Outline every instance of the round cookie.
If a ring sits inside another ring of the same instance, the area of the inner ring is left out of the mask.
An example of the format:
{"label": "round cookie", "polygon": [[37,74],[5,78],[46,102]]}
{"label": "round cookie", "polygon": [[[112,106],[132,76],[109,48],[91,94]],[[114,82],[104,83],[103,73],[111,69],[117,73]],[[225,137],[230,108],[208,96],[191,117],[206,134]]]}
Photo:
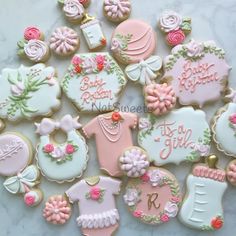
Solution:
{"label": "round cookie", "polygon": [[224,91],[227,84],[230,68],[226,62],[224,50],[216,46],[216,44],[212,41],[208,41],[203,43],[199,43],[193,40],[192,39],[189,43],[177,46],[172,49],[171,54],[164,59],[164,76],[162,80],[167,81],[172,86],[181,105],[197,105],[201,108],[206,103],[215,101],[219,99],[222,91]]}
{"label": "round cookie", "polygon": [[178,213],[181,202],[181,195],[178,182],[174,175],[173,175],[168,171],[162,168],[150,167],[146,173],[138,179],[130,179],[127,184],[125,193],[123,197],[124,201],[132,215],[136,218],[145,223],[153,225],[157,225],[168,222],[172,218],[176,217]]}
{"label": "round cookie", "polygon": [[227,180],[234,186],[236,186],[236,160],[231,161],[229,164],[228,164],[226,172],[227,176]]}
{"label": "round cookie", "polygon": [[131,5],[130,0],[104,0],[103,7],[104,14],[107,18],[109,20],[113,22],[121,22],[129,18],[131,11]]}
{"label": "round cookie", "polygon": [[127,65],[127,64],[136,63],[146,59],[151,56],[154,52],[156,47],[156,38],[155,33],[150,25],[140,20],[126,20],[117,26],[112,36],[111,49],[115,58],[121,63]]}
{"label": "round cookie", "polygon": [[56,54],[60,56],[68,56],[76,52],[76,51],[79,47],[80,44],[79,37],[76,31],[72,29],[65,26],[64,27],[60,27],[56,28],[54,32],[52,34],[50,40],[50,49]]}

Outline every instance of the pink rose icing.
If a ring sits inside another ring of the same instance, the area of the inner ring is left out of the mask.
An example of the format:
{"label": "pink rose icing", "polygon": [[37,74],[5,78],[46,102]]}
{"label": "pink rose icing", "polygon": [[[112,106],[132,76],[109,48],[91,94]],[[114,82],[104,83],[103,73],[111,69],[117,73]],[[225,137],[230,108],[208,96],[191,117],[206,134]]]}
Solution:
{"label": "pink rose icing", "polygon": [[168,33],[166,39],[167,41],[170,46],[175,46],[182,43],[185,39],[185,35],[183,31],[181,29],[177,29],[179,30],[172,31]]}
{"label": "pink rose icing", "polygon": [[33,205],[35,201],[35,197],[33,196],[27,196],[26,195],[25,200],[26,205],[30,206]]}
{"label": "pink rose icing", "polygon": [[175,107],[176,102],[176,98],[175,93],[172,87],[173,86],[169,86],[165,83],[163,84],[151,84],[145,87],[144,92],[145,90],[145,99],[147,106],[148,109],[155,115],[161,115],[166,113]]}
{"label": "pink rose icing", "polygon": [[236,185],[236,161],[234,160],[235,161],[231,161],[228,166],[227,171],[227,178],[229,182],[233,185]]}
{"label": "pink rose icing", "polygon": [[229,118],[229,120],[232,124],[236,124],[236,113],[232,114]]}
{"label": "pink rose icing", "polygon": [[25,29],[24,34],[24,39],[28,41],[32,39],[35,39],[39,40],[41,36],[41,33],[39,29],[35,27],[29,27]]}
{"label": "pink rose icing", "polygon": [[98,187],[93,187],[92,189],[91,187],[90,194],[90,198],[93,200],[98,200],[101,196],[101,189]]}
{"label": "pink rose icing", "polygon": [[62,195],[56,195],[58,196],[53,196],[49,198],[49,200],[45,203],[45,207],[43,211],[43,216],[46,220],[48,222],[54,224],[64,224],[67,222],[71,215],[71,208],[69,204]]}
{"label": "pink rose icing", "polygon": [[169,216],[167,214],[163,214],[160,219],[161,219],[162,222],[168,222],[169,220]]}
{"label": "pink rose icing", "polygon": [[27,206],[32,207],[36,206],[37,205],[41,202],[42,198],[42,196],[40,196],[38,191],[30,190],[32,191],[27,192],[24,196],[24,202]]}
{"label": "pink rose icing", "polygon": [[66,148],[66,152],[67,154],[71,154],[75,152],[75,149],[73,145],[71,144],[67,144]]}
{"label": "pink rose icing", "polygon": [[53,152],[54,151],[54,147],[53,144],[48,144],[44,146],[44,152],[49,153]]}

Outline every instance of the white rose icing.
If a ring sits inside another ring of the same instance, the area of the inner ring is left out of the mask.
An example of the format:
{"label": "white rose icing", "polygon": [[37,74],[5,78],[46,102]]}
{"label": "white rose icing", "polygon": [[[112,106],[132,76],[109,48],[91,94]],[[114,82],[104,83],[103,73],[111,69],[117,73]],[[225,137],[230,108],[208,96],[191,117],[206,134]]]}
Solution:
{"label": "white rose icing", "polygon": [[163,179],[164,175],[163,174],[160,170],[156,169],[149,171],[148,174],[150,178],[151,185],[154,187],[159,186],[163,184]]}
{"label": "white rose icing", "polygon": [[192,39],[189,43],[185,44],[185,46],[187,50],[187,55],[190,57],[198,57],[202,56],[202,54],[204,50],[204,45],[203,43],[199,43]]}
{"label": "white rose icing", "polygon": [[79,40],[78,35],[76,31],[67,27],[59,27],[53,32],[51,37],[50,40],[50,47],[56,54],[61,55],[68,55],[75,52],[78,47],[79,43]]}
{"label": "white rose icing", "polygon": [[170,217],[176,217],[177,214],[179,209],[176,203],[170,202],[170,201],[166,203],[164,210],[166,214]]}
{"label": "white rose icing", "polygon": [[38,62],[43,61],[45,60],[45,56],[49,53],[49,49],[46,43],[40,40],[32,39],[27,42],[24,47],[24,51],[26,55],[31,61]]}
{"label": "white rose icing", "polygon": [[125,202],[128,206],[133,206],[140,200],[139,193],[135,188],[128,188],[126,191],[125,196],[124,194],[123,198]]}
{"label": "white rose icing", "polygon": [[69,19],[67,20],[74,21],[78,21],[82,20],[85,11],[83,5],[77,0],[65,0],[64,3],[63,10],[65,14],[65,16]]}
{"label": "white rose icing", "polygon": [[182,24],[182,16],[177,13],[173,11],[164,11],[161,16],[159,22],[161,29],[165,32],[169,32],[174,30],[178,30],[179,29],[181,24]]}

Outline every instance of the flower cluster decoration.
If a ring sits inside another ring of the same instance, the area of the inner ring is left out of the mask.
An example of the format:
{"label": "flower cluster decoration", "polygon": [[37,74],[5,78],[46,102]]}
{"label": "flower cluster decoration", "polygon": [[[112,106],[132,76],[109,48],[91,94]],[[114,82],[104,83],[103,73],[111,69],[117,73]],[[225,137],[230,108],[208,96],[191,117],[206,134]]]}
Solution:
{"label": "flower cluster decoration", "polygon": [[236,113],[234,113],[230,115],[229,118],[229,126],[233,129],[235,133],[234,135],[236,138]]}
{"label": "flower cluster decoration", "polygon": [[95,186],[91,188],[90,191],[85,194],[86,199],[90,199],[96,201],[100,203],[102,203],[104,199],[105,189],[100,188],[100,187]]}

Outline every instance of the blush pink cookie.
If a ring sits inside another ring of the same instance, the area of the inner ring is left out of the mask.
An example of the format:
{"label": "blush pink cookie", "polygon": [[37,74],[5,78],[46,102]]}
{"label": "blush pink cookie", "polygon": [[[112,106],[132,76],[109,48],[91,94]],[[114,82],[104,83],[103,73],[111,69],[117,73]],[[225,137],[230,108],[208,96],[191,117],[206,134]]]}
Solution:
{"label": "blush pink cookie", "polygon": [[227,167],[227,178],[230,183],[234,186],[236,186],[236,160],[234,160],[230,162]]}
{"label": "blush pink cookie", "polygon": [[120,62],[125,65],[139,62],[146,59],[151,56],[154,52],[156,47],[156,37],[154,32],[151,26],[144,22],[139,20],[126,20],[117,26],[112,36],[111,49],[115,58]]}
{"label": "blush pink cookie", "polygon": [[126,187],[126,191],[123,197],[124,201],[132,215],[134,217],[146,224],[157,225],[168,222],[168,221],[177,216],[181,202],[181,195],[178,182],[174,175],[173,175],[168,171],[164,169],[160,168],[150,167],[146,173],[138,179],[130,179]]}
{"label": "blush pink cookie", "polygon": [[164,61],[164,69],[165,73],[163,79],[165,82],[165,78],[173,88],[178,98],[181,105],[197,105],[201,107],[206,103],[215,101],[219,99],[227,84],[230,68],[226,62],[224,50],[216,46],[213,41],[208,41],[203,43],[199,43],[193,40],[192,39],[189,43],[177,46],[172,49],[171,55],[167,56]]}

